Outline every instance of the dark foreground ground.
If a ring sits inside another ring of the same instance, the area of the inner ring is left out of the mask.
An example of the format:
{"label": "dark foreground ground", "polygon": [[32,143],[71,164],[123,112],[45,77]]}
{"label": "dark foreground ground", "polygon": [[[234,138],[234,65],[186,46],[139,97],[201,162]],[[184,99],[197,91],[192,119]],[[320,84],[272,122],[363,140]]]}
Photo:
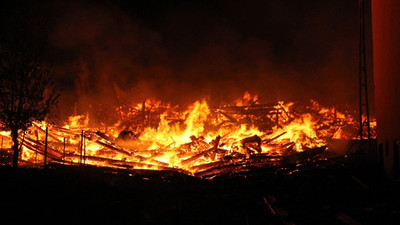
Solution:
{"label": "dark foreground ground", "polygon": [[329,160],[324,163],[283,168],[267,168],[245,174],[234,174],[218,177],[213,180],[203,180],[174,172],[162,171],[119,171],[102,168],[84,168],[57,166],[46,169],[14,169],[6,167],[0,167],[0,224],[32,224],[36,223],[69,224],[212,224],[348,224],[400,224],[400,186],[397,182],[389,181],[379,174],[375,164],[371,163],[349,163],[340,159],[336,161]]}

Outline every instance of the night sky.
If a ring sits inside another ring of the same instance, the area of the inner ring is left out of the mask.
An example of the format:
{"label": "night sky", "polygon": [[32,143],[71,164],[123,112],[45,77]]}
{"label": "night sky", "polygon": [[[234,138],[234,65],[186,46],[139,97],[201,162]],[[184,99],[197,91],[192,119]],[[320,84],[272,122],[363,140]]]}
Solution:
{"label": "night sky", "polygon": [[109,106],[132,102],[139,102],[151,97],[176,104],[189,103],[205,97],[214,105],[227,103],[243,95],[246,90],[259,95],[261,102],[317,100],[326,105],[349,104],[358,107],[358,0],[304,0],[300,1],[284,0],[178,1],[155,0],[131,1],[126,0],[112,1],[24,1],[1,2],[1,40],[6,43],[24,40],[41,51],[39,56],[52,65],[54,77],[61,93],[60,106],[62,113],[71,115],[75,104],[79,113],[86,111],[88,107]]}

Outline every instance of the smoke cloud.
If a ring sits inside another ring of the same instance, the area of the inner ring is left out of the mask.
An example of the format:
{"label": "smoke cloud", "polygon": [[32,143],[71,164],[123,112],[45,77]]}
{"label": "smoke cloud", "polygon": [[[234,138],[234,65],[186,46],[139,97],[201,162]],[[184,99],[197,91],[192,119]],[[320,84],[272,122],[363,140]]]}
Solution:
{"label": "smoke cloud", "polygon": [[358,0],[318,1],[291,1],[287,0],[251,1],[208,1],[201,3],[197,1],[149,1],[139,3],[134,1],[91,1],[43,1],[41,7],[46,9],[45,15],[48,20],[48,57],[53,61],[55,77],[60,85],[61,96],[60,103],[61,114],[84,113],[95,107],[112,108],[117,105],[133,102],[140,102],[151,97],[175,104],[186,104],[205,97],[214,105],[227,103],[241,96],[246,89],[251,93],[258,94],[262,102],[274,102],[278,100],[293,101],[306,101],[314,99],[328,105],[337,104],[357,105],[358,83]]}

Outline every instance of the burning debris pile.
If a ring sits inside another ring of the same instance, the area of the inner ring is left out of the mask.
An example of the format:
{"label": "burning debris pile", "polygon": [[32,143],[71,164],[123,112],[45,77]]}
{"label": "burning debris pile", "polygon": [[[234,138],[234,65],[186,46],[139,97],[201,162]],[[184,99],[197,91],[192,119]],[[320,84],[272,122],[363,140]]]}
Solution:
{"label": "burning debris pile", "polygon": [[[327,142],[333,138],[356,139],[358,125],[348,112],[342,113],[332,108],[324,108],[314,101],[308,106],[297,106],[293,103],[259,104],[256,96],[252,96],[246,92],[242,99],[237,100],[234,104],[211,108],[206,101],[197,101],[185,109],[175,107],[153,100],[130,106],[122,106],[115,109],[122,120],[113,126],[102,129],[89,127],[89,115],[70,117],[70,121],[62,127],[44,123],[36,123],[27,131],[19,135],[21,162],[27,166],[37,166],[47,162],[75,165],[89,165],[130,169],[173,170],[200,177],[211,177],[217,174],[243,172],[259,168],[279,166],[303,160],[323,160],[321,154],[326,148]],[[8,132],[1,132],[2,152],[11,151],[11,141]]]}

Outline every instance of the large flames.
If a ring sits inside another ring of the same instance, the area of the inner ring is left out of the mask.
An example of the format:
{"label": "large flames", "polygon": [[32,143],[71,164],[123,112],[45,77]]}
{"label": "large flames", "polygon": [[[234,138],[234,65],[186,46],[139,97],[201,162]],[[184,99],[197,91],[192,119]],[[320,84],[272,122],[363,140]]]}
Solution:
{"label": "large flames", "polygon": [[[133,169],[177,170],[192,174],[197,174],[208,169],[226,165],[238,165],[244,168],[251,159],[254,164],[254,158],[263,159],[256,162],[260,162],[272,164],[286,155],[296,152],[301,152],[327,145],[328,141],[332,139],[355,139],[357,135],[357,124],[349,112],[340,112],[334,108],[323,108],[315,101],[311,101],[311,105],[298,107],[293,103],[260,104],[256,95],[252,96],[247,91],[242,98],[236,100],[234,104],[217,107],[211,107],[206,100],[196,101],[185,109],[150,99],[142,103],[119,107],[115,110],[121,119],[117,124],[102,129],[89,127],[90,115],[71,116],[68,121],[62,126],[51,125],[44,122],[34,124],[29,130],[20,133],[19,138],[22,151],[20,161],[27,166],[36,166],[43,165],[45,150],[49,162],[78,165],[91,165]],[[2,151],[10,151],[12,144],[9,132],[4,131],[0,133]],[[46,128],[48,129],[46,142]]]}

